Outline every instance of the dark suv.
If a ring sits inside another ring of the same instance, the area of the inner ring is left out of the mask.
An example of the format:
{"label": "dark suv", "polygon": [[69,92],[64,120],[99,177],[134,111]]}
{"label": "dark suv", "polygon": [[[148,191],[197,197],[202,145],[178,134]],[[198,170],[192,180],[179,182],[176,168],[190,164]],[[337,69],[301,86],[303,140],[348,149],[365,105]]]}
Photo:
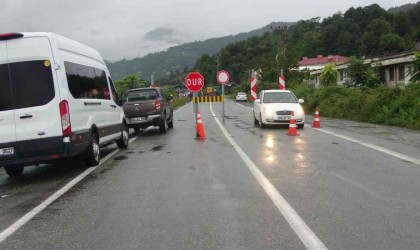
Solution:
{"label": "dark suv", "polygon": [[158,88],[140,88],[136,89],[127,90],[123,96],[125,103],[123,106],[125,117],[129,128],[134,128],[136,131],[147,128],[151,126],[158,126],[162,134],[165,133],[168,128],[173,128],[173,110],[170,104],[173,96],[166,95],[162,89]]}

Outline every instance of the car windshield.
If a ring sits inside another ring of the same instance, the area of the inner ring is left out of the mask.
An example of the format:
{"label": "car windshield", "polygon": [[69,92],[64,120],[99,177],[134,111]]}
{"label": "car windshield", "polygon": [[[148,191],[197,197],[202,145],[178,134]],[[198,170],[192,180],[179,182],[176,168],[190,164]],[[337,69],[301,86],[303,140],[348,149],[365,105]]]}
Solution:
{"label": "car windshield", "polygon": [[297,103],[297,99],[296,98],[292,93],[288,92],[268,92],[264,94],[264,97],[263,102],[266,103]]}
{"label": "car windshield", "polygon": [[237,94],[240,96],[245,96],[247,94],[245,93],[241,92]]}
{"label": "car windshield", "polygon": [[130,102],[136,101],[151,100],[156,100],[158,96],[158,94],[156,90],[154,89],[140,89],[142,90],[137,90],[129,91],[127,94],[127,100]]}

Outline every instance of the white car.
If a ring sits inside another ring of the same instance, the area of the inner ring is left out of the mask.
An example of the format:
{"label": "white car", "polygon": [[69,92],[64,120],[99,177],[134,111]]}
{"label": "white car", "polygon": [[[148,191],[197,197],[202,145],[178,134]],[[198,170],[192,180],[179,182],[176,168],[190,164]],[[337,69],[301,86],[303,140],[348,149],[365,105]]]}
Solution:
{"label": "white car", "polygon": [[294,112],[294,117],[298,128],[304,128],[305,116],[304,111],[301,105],[305,101],[302,99],[297,99],[295,95],[291,91],[283,90],[264,90],[260,92],[258,99],[254,101],[254,107],[253,111],[254,119],[254,125],[259,125],[262,129],[265,125],[274,124],[289,124],[291,119],[292,112]]}
{"label": "white car", "polygon": [[239,101],[245,101],[246,103],[247,99],[247,94],[243,92],[239,92],[236,97],[236,101],[238,102]]}
{"label": "white car", "polygon": [[117,142],[119,148],[126,148],[128,144],[128,128],[125,121],[122,107],[105,63],[97,51],[89,47],[64,37],[50,33],[31,33],[14,33],[0,34],[0,164],[10,176],[21,175],[25,166],[51,162],[72,157],[81,154],[90,166],[98,165],[100,160],[100,146],[104,146],[112,142]]}

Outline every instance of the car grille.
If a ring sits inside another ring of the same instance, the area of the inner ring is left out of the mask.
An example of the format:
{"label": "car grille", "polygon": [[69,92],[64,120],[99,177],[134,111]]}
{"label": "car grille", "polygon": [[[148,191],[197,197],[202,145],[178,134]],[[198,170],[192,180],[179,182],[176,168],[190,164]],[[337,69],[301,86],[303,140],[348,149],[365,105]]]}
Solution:
{"label": "car grille", "polygon": [[292,111],[277,111],[276,114],[279,115],[291,115],[292,113]]}

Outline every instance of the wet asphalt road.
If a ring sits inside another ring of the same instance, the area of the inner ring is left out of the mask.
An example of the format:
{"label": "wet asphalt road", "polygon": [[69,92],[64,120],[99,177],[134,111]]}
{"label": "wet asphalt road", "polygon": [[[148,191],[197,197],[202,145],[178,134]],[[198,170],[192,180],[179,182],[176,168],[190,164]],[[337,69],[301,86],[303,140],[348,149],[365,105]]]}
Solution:
{"label": "wet asphalt road", "polygon": [[[153,129],[144,132],[125,150],[119,152],[85,179],[0,244],[0,249],[233,249],[305,249],[304,245],[256,180],[220,129],[210,111],[210,104],[199,104],[207,139],[203,141],[194,140],[195,130],[191,104],[175,114],[174,129],[163,135]],[[287,128],[270,128],[262,130],[253,126],[251,109],[227,101],[225,127],[245,153],[296,211],[328,249],[416,249],[420,244],[420,166],[350,141],[310,128],[309,122],[296,138],[287,136]],[[0,232],[86,169],[76,161],[57,165],[26,168],[22,178],[10,179],[0,170]],[[321,110],[321,124],[325,130],[383,147],[418,159],[420,150],[420,133],[416,131],[323,118]],[[212,104],[213,109],[221,121],[221,104]],[[113,146],[100,151],[105,154],[114,150]]]}

